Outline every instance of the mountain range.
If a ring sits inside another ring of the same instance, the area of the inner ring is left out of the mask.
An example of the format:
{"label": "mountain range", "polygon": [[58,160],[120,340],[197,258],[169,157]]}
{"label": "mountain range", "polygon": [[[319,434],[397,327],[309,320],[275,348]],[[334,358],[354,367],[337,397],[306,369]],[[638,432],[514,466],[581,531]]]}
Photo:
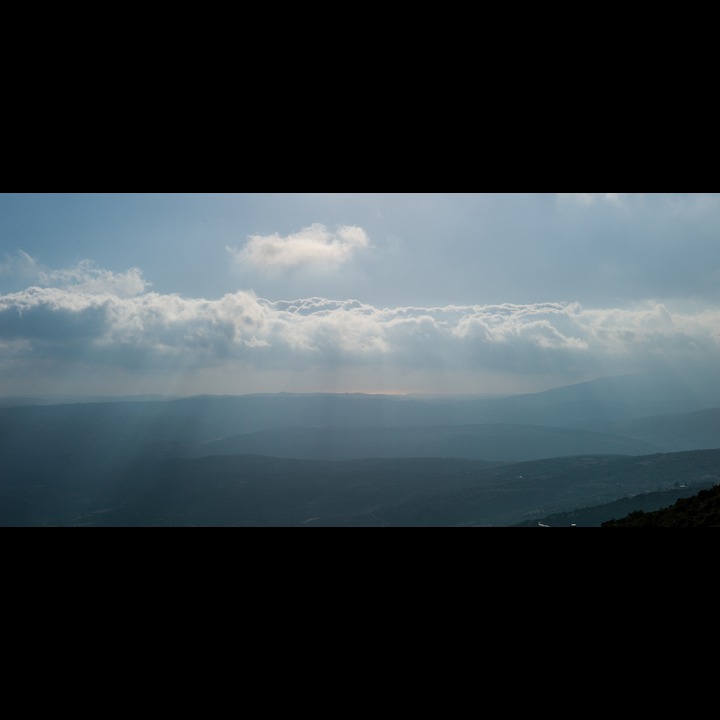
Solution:
{"label": "mountain range", "polygon": [[720,393],[714,383],[698,386],[666,374],[608,378],[531,395],[481,398],[356,395],[255,395],[236,397],[97,399],[52,404],[52,399],[0,400],[0,525],[109,525],[474,526],[514,525],[655,493],[670,492],[687,496],[720,481]]}

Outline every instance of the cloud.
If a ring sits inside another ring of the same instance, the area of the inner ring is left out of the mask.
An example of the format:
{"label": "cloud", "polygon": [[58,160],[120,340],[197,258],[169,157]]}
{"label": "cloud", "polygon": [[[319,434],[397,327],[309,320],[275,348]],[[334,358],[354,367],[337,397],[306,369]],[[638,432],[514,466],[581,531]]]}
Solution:
{"label": "cloud", "polygon": [[86,340],[92,340],[105,331],[109,320],[107,315],[108,307],[106,302],[89,302],[55,289],[44,290],[39,288],[33,288],[21,293],[0,297],[0,339],[12,341],[29,341],[35,343],[35,347],[44,347],[49,344],[68,348],[73,347]]}
{"label": "cloud", "polygon": [[83,260],[73,267],[59,270],[46,270],[34,258],[20,249],[15,255],[5,255],[5,261],[0,264],[0,277],[11,278],[16,286],[20,283],[31,283],[38,287],[69,290],[76,294],[100,295],[126,297],[137,296],[147,291],[151,284],[144,279],[142,271],[136,268],[119,273],[99,268],[91,260]]}
{"label": "cloud", "polygon": [[332,233],[324,224],[313,224],[297,233],[284,237],[277,234],[266,236],[251,236],[245,246],[241,249],[228,247],[228,250],[240,265],[247,264],[257,268],[275,270],[283,270],[300,267],[308,267],[327,271],[333,270],[350,261],[358,250],[368,248],[370,244],[369,237],[363,228],[354,226],[340,226]]}
{"label": "cloud", "polygon": [[96,295],[110,295],[124,297],[132,297],[144,293],[150,285],[143,277],[142,271],[134,268],[122,273],[116,273],[96,267],[92,261],[84,260],[73,268],[46,272],[41,270],[38,275],[41,286],[70,289],[76,293]]}
{"label": "cloud", "polygon": [[10,276],[22,278],[26,278],[34,276],[38,270],[36,261],[29,254],[22,250],[20,250],[14,255],[5,253],[3,262],[0,262],[0,277],[9,277]]}
{"label": "cloud", "polygon": [[619,206],[623,200],[623,196],[630,195],[627,193],[556,193],[561,200],[567,200],[585,205],[593,205],[602,202],[611,203]]}
{"label": "cloud", "polygon": [[720,203],[720,194],[716,193],[556,193],[555,195],[562,203],[590,208],[595,207],[610,206],[632,208],[638,211],[650,211],[654,213],[659,212],[667,216],[677,216],[696,217],[700,214],[708,212],[716,212]]}
{"label": "cloud", "polygon": [[577,303],[553,303],[426,307],[377,307],[354,300],[309,298],[292,301],[271,301],[243,291],[210,300],[149,292],[139,270],[116,274],[84,264],[73,270],[44,274],[45,282],[55,281],[58,287],[33,287],[17,293],[0,295],[0,369],[4,362],[77,361],[138,373],[167,368],[192,370],[232,365],[256,371],[271,370],[297,374],[312,368],[346,370],[362,368],[364,372],[489,373],[573,378],[636,371],[652,363],[683,364],[697,360],[720,362],[720,307],[680,311],[659,303],[644,303],[631,308],[585,308]]}

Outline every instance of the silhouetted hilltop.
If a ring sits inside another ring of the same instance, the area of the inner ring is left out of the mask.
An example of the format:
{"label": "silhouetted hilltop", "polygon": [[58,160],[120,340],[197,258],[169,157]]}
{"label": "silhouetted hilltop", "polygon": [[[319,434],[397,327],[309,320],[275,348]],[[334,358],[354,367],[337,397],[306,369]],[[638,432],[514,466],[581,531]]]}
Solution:
{"label": "silhouetted hilltop", "polygon": [[652,512],[636,511],[622,519],[605,522],[602,527],[606,528],[621,527],[640,527],[644,528],[657,527],[709,527],[720,528],[720,484],[705,490],[692,497],[679,499],[671,506]]}
{"label": "silhouetted hilltop", "polygon": [[694,496],[699,490],[713,487],[712,483],[705,484],[701,482],[690,486],[679,483],[671,489],[633,495],[605,504],[581,508],[568,512],[555,514],[535,520],[520,523],[515,527],[584,528],[601,528],[603,524],[638,512],[649,513],[666,508],[681,499]]}

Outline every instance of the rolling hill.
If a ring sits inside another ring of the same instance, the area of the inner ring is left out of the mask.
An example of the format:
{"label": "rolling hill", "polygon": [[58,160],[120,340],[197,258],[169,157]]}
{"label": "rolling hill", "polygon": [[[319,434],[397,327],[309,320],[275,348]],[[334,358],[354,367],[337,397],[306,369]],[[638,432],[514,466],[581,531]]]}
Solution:
{"label": "rolling hill", "polygon": [[712,407],[713,393],[700,396],[680,383],[648,378],[626,377],[605,379],[533,395],[498,398],[422,398],[357,395],[266,395],[96,402],[53,405],[43,402],[0,403],[0,526],[83,525],[380,526],[510,526],[655,493],[696,491],[718,482],[719,410]]}
{"label": "rolling hill", "polygon": [[711,448],[720,448],[720,408],[713,408],[690,413],[683,413],[639,418],[617,424],[615,428],[619,434],[645,442],[670,452]]}
{"label": "rolling hill", "polygon": [[701,491],[692,497],[680,498],[672,505],[654,511],[636,510],[627,516],[617,520],[606,521],[601,527],[606,528],[702,528],[720,528],[720,484]]}
{"label": "rolling hill", "polygon": [[658,447],[639,440],[570,429],[515,425],[470,425],[462,426],[422,427],[377,429],[319,428],[292,428],[259,432],[193,445],[189,453],[193,457],[224,455],[258,454],[292,459],[341,460],[387,458],[458,458],[504,462],[518,462],[574,455],[644,455],[659,451]]}
{"label": "rolling hill", "polygon": [[639,494],[676,489],[679,483],[693,489],[720,481],[720,450],[637,457],[588,456],[496,465],[479,461],[444,459],[366,460],[340,462],[289,460],[256,456],[222,456],[191,459],[140,459],[99,472],[95,468],[78,466],[59,456],[35,467],[33,473],[0,478],[0,525],[9,526],[179,527],[186,526],[273,527],[507,527],[556,514],[608,503]]}

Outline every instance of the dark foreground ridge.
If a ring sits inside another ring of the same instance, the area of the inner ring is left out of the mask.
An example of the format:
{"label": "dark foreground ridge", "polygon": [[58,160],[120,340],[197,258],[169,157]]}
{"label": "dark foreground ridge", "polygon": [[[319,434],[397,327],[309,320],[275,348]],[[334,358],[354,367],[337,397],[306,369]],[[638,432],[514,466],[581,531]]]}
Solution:
{"label": "dark foreground ridge", "polygon": [[674,505],[653,512],[635,511],[623,519],[605,522],[602,526],[606,528],[621,527],[641,527],[645,528],[658,527],[672,528],[689,527],[695,527],[720,528],[720,484],[702,491],[695,496],[677,500]]}

